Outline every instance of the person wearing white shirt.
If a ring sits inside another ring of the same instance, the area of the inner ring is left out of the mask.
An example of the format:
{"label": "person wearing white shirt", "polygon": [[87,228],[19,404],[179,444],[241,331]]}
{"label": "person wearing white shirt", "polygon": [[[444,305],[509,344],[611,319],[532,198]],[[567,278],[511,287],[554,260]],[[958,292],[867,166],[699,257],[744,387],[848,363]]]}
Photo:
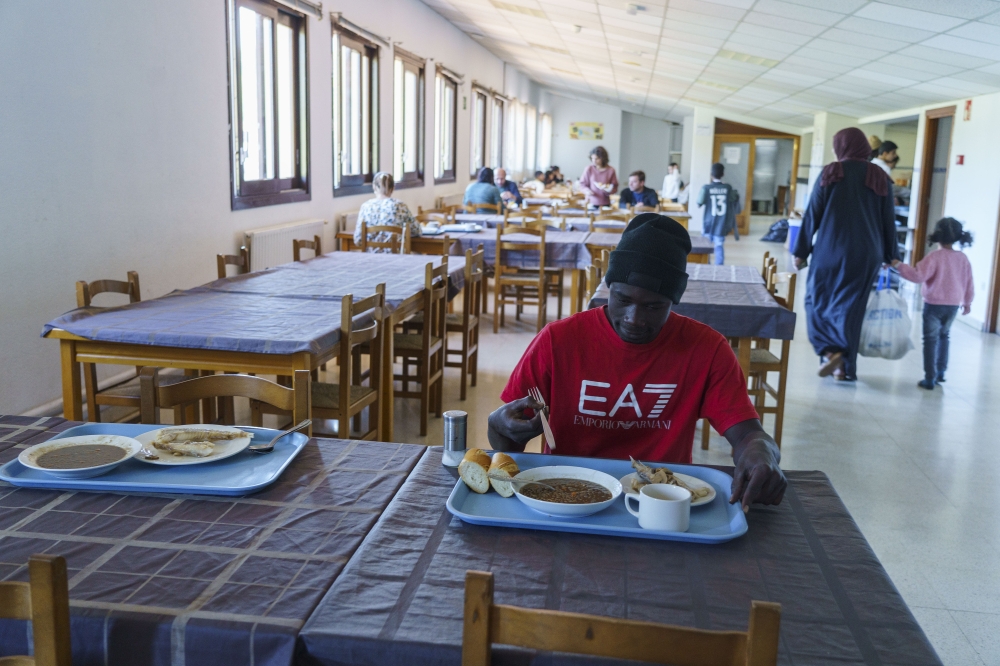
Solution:
{"label": "person wearing white shirt", "polygon": [[891,176],[891,169],[898,158],[897,153],[898,145],[891,141],[883,141],[877,150],[877,155],[871,162],[880,167],[886,174]]}
{"label": "person wearing white shirt", "polygon": [[533,180],[530,180],[524,183],[524,187],[532,190],[536,194],[540,195],[544,193],[546,186],[544,181],[545,175],[542,171],[535,171]]}
{"label": "person wearing white shirt", "polygon": [[678,198],[680,194],[683,184],[680,178],[679,169],[679,165],[675,163],[671,163],[668,168],[668,172],[664,179],[661,194],[663,198],[675,203],[678,202]]}

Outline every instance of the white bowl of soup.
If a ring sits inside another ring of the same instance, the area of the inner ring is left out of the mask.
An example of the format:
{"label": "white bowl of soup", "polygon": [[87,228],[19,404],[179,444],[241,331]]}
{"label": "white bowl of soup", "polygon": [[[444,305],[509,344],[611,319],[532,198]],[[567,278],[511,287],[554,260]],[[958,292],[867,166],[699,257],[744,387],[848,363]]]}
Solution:
{"label": "white bowl of soup", "polygon": [[594,514],[612,505],[621,495],[623,491],[620,481],[609,474],[586,468],[571,466],[547,466],[522,471],[514,478],[528,483],[514,483],[514,492],[518,499],[527,506],[545,515],[563,517],[581,517]]}
{"label": "white bowl of soup", "polygon": [[99,434],[57,439],[35,445],[21,452],[17,460],[24,466],[57,478],[78,479],[94,477],[108,472],[129,459],[142,449],[142,444],[133,438],[116,435]]}

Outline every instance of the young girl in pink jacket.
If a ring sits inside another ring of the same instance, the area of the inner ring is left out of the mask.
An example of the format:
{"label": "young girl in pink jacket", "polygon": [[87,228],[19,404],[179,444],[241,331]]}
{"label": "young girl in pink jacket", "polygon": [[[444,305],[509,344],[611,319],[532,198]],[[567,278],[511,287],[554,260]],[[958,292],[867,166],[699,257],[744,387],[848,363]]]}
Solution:
{"label": "young girl in pink jacket", "polygon": [[894,259],[893,265],[902,277],[910,281],[923,284],[922,293],[924,302],[923,317],[923,350],[925,378],[918,383],[919,387],[932,391],[937,383],[944,383],[949,351],[949,330],[961,306],[963,315],[968,315],[974,294],[971,264],[965,254],[952,248],[956,242],[963,248],[972,244],[972,237],[957,220],[949,217],[938,220],[935,230],[928,240],[939,245],[939,249],[930,253],[913,268]]}

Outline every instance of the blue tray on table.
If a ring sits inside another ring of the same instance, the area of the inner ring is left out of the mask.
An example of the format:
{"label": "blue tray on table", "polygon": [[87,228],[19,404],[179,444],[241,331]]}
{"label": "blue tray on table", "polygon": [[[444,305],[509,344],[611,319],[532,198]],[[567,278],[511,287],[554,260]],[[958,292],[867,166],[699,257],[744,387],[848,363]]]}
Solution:
{"label": "blue tray on table", "polygon": [[[637,518],[627,512],[623,498],[596,514],[578,518],[548,516],[535,511],[514,497],[504,498],[491,489],[485,494],[474,493],[460,478],[447,501],[447,509],[467,523],[505,527],[703,543],[721,543],[740,537],[747,532],[747,523],[740,504],[729,505],[728,500],[731,492],[732,476],[712,468],[670,463],[669,470],[702,479],[715,487],[717,495],[710,503],[692,508],[689,529],[685,532],[653,532],[639,527]],[[634,471],[629,461],[537,454],[511,453],[521,470],[554,465],[570,465],[602,471],[618,479]]]}
{"label": "blue tray on table", "polygon": [[[15,486],[33,488],[111,492],[134,492],[241,496],[260,490],[277,480],[309,441],[308,437],[300,433],[293,433],[282,438],[270,454],[258,454],[245,450],[231,457],[209,463],[171,467],[147,464],[134,459],[128,460],[106,474],[86,479],[60,479],[26,467],[15,459],[0,467],[0,480]],[[85,435],[110,434],[134,437],[144,432],[160,428],[164,425],[91,423],[71,428],[56,435],[52,440]],[[253,434],[252,444],[267,444],[279,431],[270,429],[239,426],[240,429]]]}

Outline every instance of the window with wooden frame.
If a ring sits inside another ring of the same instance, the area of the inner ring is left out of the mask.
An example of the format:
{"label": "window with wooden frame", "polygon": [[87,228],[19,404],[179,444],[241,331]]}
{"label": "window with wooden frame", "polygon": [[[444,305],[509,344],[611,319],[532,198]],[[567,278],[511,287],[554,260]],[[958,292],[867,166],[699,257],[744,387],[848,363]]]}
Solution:
{"label": "window with wooden frame", "polygon": [[378,88],[379,50],[377,44],[335,25],[332,38],[333,72],[333,148],[334,196],[358,194],[370,194],[374,175],[378,169]]}
{"label": "window with wooden frame", "polygon": [[308,155],[307,41],[305,17],[276,4],[257,0],[231,0],[229,4],[229,70],[231,127],[231,202],[234,210],[284,203],[309,200]]}
{"label": "window with wooden frame", "polygon": [[504,148],[504,129],[506,100],[498,95],[492,95],[491,128],[490,159],[491,166],[495,169],[503,166]]}
{"label": "window with wooden frame", "polygon": [[434,110],[435,122],[435,140],[434,173],[435,183],[444,183],[455,182],[456,178],[455,164],[456,160],[456,127],[458,84],[457,80],[445,71],[438,69],[435,78],[435,106]]}
{"label": "window with wooden frame", "polygon": [[487,132],[488,92],[478,87],[473,87],[473,99],[472,110],[470,175],[475,177],[486,164]]}
{"label": "window with wooden frame", "polygon": [[394,116],[393,133],[394,155],[393,174],[397,189],[423,185],[424,173],[424,76],[425,66],[424,61],[397,48],[394,59]]}

